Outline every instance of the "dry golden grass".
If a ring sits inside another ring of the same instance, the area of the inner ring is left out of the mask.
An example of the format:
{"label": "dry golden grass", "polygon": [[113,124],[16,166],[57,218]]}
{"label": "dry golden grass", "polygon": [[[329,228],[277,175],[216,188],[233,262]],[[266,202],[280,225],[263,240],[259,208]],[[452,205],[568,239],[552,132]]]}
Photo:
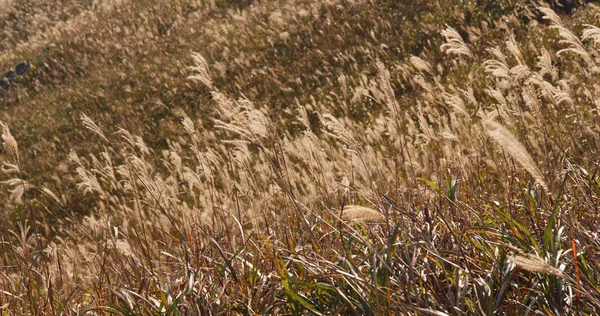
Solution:
{"label": "dry golden grass", "polygon": [[600,184],[598,173],[598,117],[599,9],[593,5],[580,6],[568,15],[540,1],[425,1],[217,1],[71,1],[56,9],[43,1],[12,1],[0,10],[0,25],[6,27],[0,46],[0,66],[9,70],[22,60],[32,60],[30,72],[18,78],[0,98],[3,151],[0,233],[0,314],[329,314],[374,315],[421,313],[438,314],[526,314],[538,311],[556,314],[597,314],[600,310],[597,225]]}

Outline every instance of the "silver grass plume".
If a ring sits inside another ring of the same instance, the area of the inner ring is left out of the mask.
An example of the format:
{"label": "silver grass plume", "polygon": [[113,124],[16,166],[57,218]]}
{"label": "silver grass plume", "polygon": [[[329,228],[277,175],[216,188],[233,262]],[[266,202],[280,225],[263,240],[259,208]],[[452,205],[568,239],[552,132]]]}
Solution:
{"label": "silver grass plume", "polygon": [[344,207],[342,214],[342,220],[348,221],[356,223],[381,223],[385,221],[385,217],[379,212],[370,208],[362,206],[354,205],[348,205]]}
{"label": "silver grass plume", "polygon": [[596,26],[588,24],[583,24],[586,28],[583,30],[582,37],[583,40],[590,40],[594,42],[595,44],[600,45],[600,28]]}
{"label": "silver grass plume", "polygon": [[564,277],[564,273],[559,269],[547,263],[537,256],[531,255],[521,256],[523,255],[513,255],[508,258],[507,261],[513,263],[523,269],[529,271],[543,274],[552,275],[559,277]]}
{"label": "silver grass plume", "polygon": [[459,55],[464,55],[473,58],[473,54],[465,43],[460,35],[456,30],[449,26],[440,33],[446,38],[446,43],[442,44],[440,48],[448,53]]}
{"label": "silver grass plume", "polygon": [[543,19],[549,20],[551,24],[551,28],[558,30],[559,34],[562,39],[558,42],[562,44],[566,44],[570,47],[557,51],[557,55],[561,56],[560,55],[565,52],[572,52],[580,56],[589,65],[593,65],[593,61],[592,58],[586,50],[579,38],[575,35],[563,25],[560,18],[552,9],[543,7],[539,7],[538,10],[544,14]]}
{"label": "silver grass plume", "polygon": [[537,65],[540,70],[539,71],[540,76],[544,76],[545,74],[549,74],[553,77],[551,78],[555,78],[559,75],[556,69],[552,63],[552,59],[550,53],[544,48],[542,48],[540,56],[538,56],[537,61],[538,59]]}
{"label": "silver grass plume", "polygon": [[506,57],[498,48],[491,48],[487,50],[495,57],[495,59],[491,59],[484,61],[484,67],[485,71],[495,77],[499,78],[510,79],[510,74],[509,76],[510,69],[507,62]]}
{"label": "silver grass plume", "polygon": [[413,66],[417,71],[424,72],[428,74],[432,75],[433,73],[431,66],[429,62],[419,57],[415,56],[411,56],[409,60]]}
{"label": "silver grass plume", "polygon": [[351,148],[355,149],[358,145],[358,143],[351,133],[347,130],[337,118],[330,114],[326,113],[327,114],[319,115],[321,121],[326,128],[325,133],[340,141]]}
{"label": "silver grass plume", "polygon": [[192,139],[194,143],[194,145],[197,145],[199,141],[199,137],[198,137],[194,123],[187,115],[188,114],[183,113],[182,118],[182,123],[184,127],[185,130]]}
{"label": "silver grass plume", "polygon": [[515,38],[513,34],[510,34],[509,39],[510,40],[506,41],[506,46],[510,53],[514,56],[517,61],[519,65],[525,65],[525,61],[522,55]]}
{"label": "silver grass plume", "polygon": [[523,167],[544,190],[548,191],[547,185],[542,176],[542,175],[534,161],[527,151],[525,147],[518,141],[516,137],[511,134],[509,130],[504,127],[500,124],[492,120],[487,120],[483,122],[487,135],[491,138],[505,151]]}
{"label": "silver grass plume", "polygon": [[34,189],[35,187],[26,181],[22,179],[18,178],[15,178],[4,181],[1,181],[2,184],[6,184],[12,187],[12,189],[7,191],[11,193],[9,199],[18,204],[22,204],[23,202],[22,198],[25,192],[29,191],[30,189]]}
{"label": "silver grass plume", "polygon": [[20,163],[19,160],[19,154],[18,147],[17,143],[15,139],[12,135],[8,126],[8,125],[0,121],[0,125],[2,128],[2,133],[1,138],[2,136],[4,150],[9,154],[12,160],[13,164],[18,167]]}
{"label": "silver grass plume", "polygon": [[89,118],[86,114],[82,113],[80,116],[80,120],[81,119],[84,126],[85,127],[98,135],[103,139],[108,142],[107,138],[99,127],[93,122],[91,118]]}
{"label": "silver grass plume", "polygon": [[209,70],[208,64],[204,57],[197,53],[193,53],[192,56],[195,65],[188,68],[193,71],[194,75],[188,77],[191,79],[197,80],[201,82],[209,88],[211,89],[213,88],[212,81]]}
{"label": "silver grass plume", "polygon": [[[377,87],[379,89],[371,89],[374,93],[376,98],[381,102],[385,103],[396,118],[398,117],[399,113],[399,106],[396,100],[395,94],[393,89],[391,85],[391,81],[390,74],[383,63],[377,59],[376,64],[378,70]],[[377,93],[378,90],[381,93]]]}
{"label": "silver grass plume", "polygon": [[466,118],[470,120],[470,117],[463,99],[458,95],[453,94],[445,92],[442,95],[444,99],[445,103],[453,108],[455,113],[458,113],[465,116]]}

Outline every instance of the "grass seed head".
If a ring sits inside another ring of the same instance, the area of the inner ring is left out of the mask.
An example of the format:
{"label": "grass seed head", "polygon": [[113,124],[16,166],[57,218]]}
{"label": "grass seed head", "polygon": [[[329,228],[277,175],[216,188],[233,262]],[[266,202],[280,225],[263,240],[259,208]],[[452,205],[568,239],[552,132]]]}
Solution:
{"label": "grass seed head", "polygon": [[370,224],[381,223],[385,221],[385,217],[379,212],[373,209],[367,207],[355,205],[348,205],[344,207],[342,214],[342,219],[350,222]]}
{"label": "grass seed head", "polygon": [[15,139],[12,135],[8,126],[8,125],[0,121],[0,125],[2,128],[2,132],[3,146],[5,151],[9,154],[11,158],[13,163],[17,166],[19,165],[19,156],[18,145]]}
{"label": "grass seed head", "polygon": [[487,120],[483,123],[485,127],[487,135],[491,138],[505,151],[523,167],[534,179],[541,186],[547,191],[548,189],[546,182],[544,180],[542,175],[533,159],[526,149],[510,131],[498,123],[492,120]]}
{"label": "grass seed head", "polygon": [[531,272],[542,273],[542,274],[553,275],[559,277],[564,277],[563,271],[545,262],[540,258],[536,256],[530,255],[523,256],[519,255],[513,255],[506,260],[511,262],[524,269]]}

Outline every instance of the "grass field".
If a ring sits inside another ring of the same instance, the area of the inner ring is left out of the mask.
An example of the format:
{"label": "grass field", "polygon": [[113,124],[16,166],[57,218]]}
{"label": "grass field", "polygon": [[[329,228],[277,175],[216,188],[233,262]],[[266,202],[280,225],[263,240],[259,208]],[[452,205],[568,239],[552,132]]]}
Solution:
{"label": "grass field", "polygon": [[40,0],[0,0],[0,123],[3,144],[0,155],[0,315],[118,314],[251,315],[495,315],[596,315],[600,313],[600,112],[600,6],[583,1],[501,0],[462,1],[320,0],[63,0],[58,3]]}

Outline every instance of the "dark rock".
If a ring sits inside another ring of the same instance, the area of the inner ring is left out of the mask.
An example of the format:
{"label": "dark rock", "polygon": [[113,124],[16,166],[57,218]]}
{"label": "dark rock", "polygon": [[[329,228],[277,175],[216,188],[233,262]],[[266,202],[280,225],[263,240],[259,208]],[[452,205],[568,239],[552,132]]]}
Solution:
{"label": "dark rock", "polygon": [[12,71],[10,71],[6,73],[1,77],[0,78],[0,94],[2,94],[9,89],[11,84],[15,81],[16,77],[16,74]]}
{"label": "dark rock", "polygon": [[3,76],[1,79],[0,77],[0,93],[4,92],[4,91],[9,89],[10,85],[10,84],[7,79],[6,80]]}
{"label": "dark rock", "polygon": [[9,71],[2,76],[2,80],[4,80],[4,79],[9,83],[11,83],[15,81],[16,77],[16,75],[14,71]]}
{"label": "dark rock", "polygon": [[18,64],[16,67],[16,74],[20,76],[21,76],[27,73],[30,68],[30,63],[29,61]]}

